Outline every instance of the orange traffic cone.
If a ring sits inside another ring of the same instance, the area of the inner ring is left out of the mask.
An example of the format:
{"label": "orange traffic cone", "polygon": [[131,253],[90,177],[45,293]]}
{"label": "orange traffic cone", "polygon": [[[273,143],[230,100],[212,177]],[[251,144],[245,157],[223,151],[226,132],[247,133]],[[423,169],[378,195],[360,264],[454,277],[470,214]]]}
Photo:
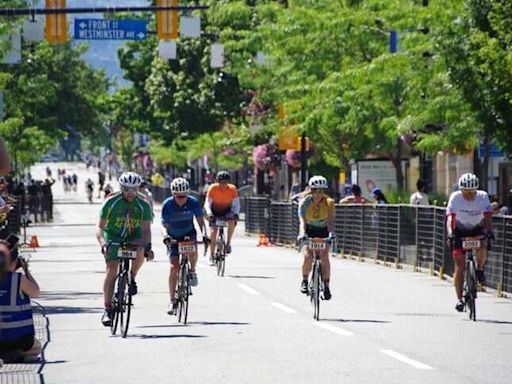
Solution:
{"label": "orange traffic cone", "polygon": [[260,234],[259,237],[259,241],[257,246],[259,247],[261,246],[266,247],[270,245],[270,241],[268,237],[264,234]]}
{"label": "orange traffic cone", "polygon": [[32,235],[31,238],[30,245],[29,245],[30,247],[36,249],[34,248],[39,248],[40,246],[38,242],[37,236],[36,235]]}

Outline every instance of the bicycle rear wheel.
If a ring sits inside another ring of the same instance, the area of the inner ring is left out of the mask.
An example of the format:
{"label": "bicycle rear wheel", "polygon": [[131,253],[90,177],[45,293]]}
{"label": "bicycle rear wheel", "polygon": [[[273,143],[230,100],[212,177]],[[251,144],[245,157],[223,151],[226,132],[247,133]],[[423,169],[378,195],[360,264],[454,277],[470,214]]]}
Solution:
{"label": "bicycle rear wheel", "polygon": [[314,311],[314,319],[318,321],[319,320],[320,304],[320,265],[318,261],[315,261],[313,265],[313,271],[311,279],[311,300],[313,305]]}

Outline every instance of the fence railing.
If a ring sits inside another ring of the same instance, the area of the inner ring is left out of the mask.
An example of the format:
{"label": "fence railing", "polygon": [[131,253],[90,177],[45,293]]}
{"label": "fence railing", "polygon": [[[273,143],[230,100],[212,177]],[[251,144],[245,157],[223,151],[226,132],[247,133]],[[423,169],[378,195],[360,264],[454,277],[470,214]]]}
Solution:
{"label": "fence railing", "polygon": [[[397,265],[406,264],[421,268],[428,268],[440,275],[452,275],[454,266],[453,261],[446,243],[445,220],[445,209],[441,207],[428,207],[404,205],[337,205],[335,230],[337,238],[337,251],[341,253],[373,259]],[[246,232],[253,234],[266,234],[273,243],[283,245],[295,243],[298,232],[298,220],[297,203],[293,202],[272,201],[265,197],[247,197],[245,201],[246,213]],[[496,238],[488,255],[486,265],[487,286],[502,291],[512,292],[512,216],[494,216],[493,221],[494,233]]]}

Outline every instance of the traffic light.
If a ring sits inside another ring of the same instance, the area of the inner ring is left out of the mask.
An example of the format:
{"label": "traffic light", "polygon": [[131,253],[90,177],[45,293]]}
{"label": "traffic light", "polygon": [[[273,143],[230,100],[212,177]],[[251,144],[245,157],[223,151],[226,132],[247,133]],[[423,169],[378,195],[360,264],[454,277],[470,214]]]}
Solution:
{"label": "traffic light", "polygon": [[[53,43],[67,43],[67,22],[65,13],[53,14],[46,14],[46,19],[45,34],[48,42]],[[66,0],[45,0],[45,4],[47,9],[66,9]]]}
{"label": "traffic light", "polygon": [[[160,40],[176,40],[178,36],[178,11],[174,10],[157,11],[157,35]],[[170,6],[178,6],[178,0],[157,0],[157,6],[161,7]]]}

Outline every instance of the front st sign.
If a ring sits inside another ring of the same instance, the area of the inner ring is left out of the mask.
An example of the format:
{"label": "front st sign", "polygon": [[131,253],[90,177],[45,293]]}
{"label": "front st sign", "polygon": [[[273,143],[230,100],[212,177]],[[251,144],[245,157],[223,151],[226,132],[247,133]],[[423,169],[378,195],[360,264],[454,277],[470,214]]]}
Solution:
{"label": "front st sign", "polygon": [[145,40],[147,35],[147,22],[144,20],[116,20],[94,19],[75,19],[74,25],[75,37],[76,40],[137,40],[135,41]]}

